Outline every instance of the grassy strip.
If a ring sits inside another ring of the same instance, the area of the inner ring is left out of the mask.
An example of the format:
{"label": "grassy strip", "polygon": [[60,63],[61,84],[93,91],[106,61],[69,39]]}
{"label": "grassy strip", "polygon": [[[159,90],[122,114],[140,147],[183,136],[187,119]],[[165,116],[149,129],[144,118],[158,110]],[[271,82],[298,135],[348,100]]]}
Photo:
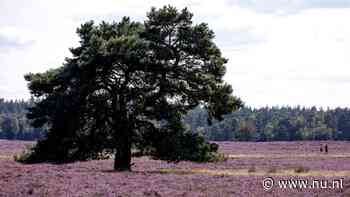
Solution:
{"label": "grassy strip", "polygon": [[270,154],[271,155],[267,154],[228,154],[226,157],[229,159],[249,158],[269,158],[273,159],[294,158],[350,158],[350,154],[299,154],[295,155],[287,154],[274,154],[276,155]]}
{"label": "grassy strip", "polygon": [[0,159],[12,159],[14,157],[7,155],[0,155]]}
{"label": "grassy strip", "polygon": [[320,177],[350,177],[350,171],[336,171],[316,170],[312,170],[305,172],[298,172],[294,169],[281,170],[277,170],[273,172],[267,171],[259,170],[252,172],[248,170],[250,169],[237,169],[225,170],[221,170],[201,169],[197,168],[195,169],[185,169],[187,170],[179,169],[162,169],[161,168],[160,173],[178,174],[182,175],[193,174],[203,174],[213,176],[298,176],[307,177],[311,176]]}

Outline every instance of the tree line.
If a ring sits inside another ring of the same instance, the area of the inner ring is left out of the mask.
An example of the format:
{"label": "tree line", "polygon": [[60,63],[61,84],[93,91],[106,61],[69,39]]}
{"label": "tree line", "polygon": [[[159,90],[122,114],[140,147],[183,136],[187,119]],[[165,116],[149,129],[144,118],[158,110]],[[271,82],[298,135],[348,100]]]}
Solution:
{"label": "tree line", "polygon": [[256,108],[244,107],[239,110],[225,116],[223,121],[219,122],[215,122],[209,127],[207,120],[208,115],[204,109],[198,107],[191,111],[184,119],[188,127],[194,132],[200,133],[210,140],[219,141],[283,141],[306,140],[350,140],[350,108],[345,108],[325,109],[313,107],[308,108],[304,107],[290,107],[265,107],[257,109]]}
{"label": "tree line", "polygon": [[[216,121],[210,126],[207,121],[208,117],[206,110],[200,107],[197,107],[188,113],[183,119],[188,129],[195,133],[199,133],[209,140],[218,141],[282,141],[305,140],[350,140],[350,108],[323,109],[301,107],[266,107],[257,109],[249,107],[244,107],[237,111],[224,116],[224,120],[220,122]],[[8,139],[31,140],[42,139],[45,135],[47,128],[35,128],[30,125],[30,121],[26,117],[27,109],[32,105],[32,101],[0,99],[0,139]]]}
{"label": "tree line", "polygon": [[45,130],[44,128],[35,128],[31,126],[29,121],[26,117],[27,109],[32,105],[31,101],[17,100],[7,100],[0,98],[0,139],[10,139],[29,140],[33,140],[42,138],[44,136]]}

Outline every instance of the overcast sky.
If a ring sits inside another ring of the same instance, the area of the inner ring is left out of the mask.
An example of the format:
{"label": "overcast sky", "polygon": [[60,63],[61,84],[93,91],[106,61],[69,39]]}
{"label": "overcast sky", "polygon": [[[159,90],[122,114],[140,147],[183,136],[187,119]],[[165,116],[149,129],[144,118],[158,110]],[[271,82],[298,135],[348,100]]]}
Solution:
{"label": "overcast sky", "polygon": [[173,5],[180,9],[187,7],[194,13],[194,19],[196,23],[207,22],[217,35],[215,41],[229,61],[225,78],[234,88],[234,93],[240,97],[247,105],[256,107],[265,106],[298,105],[332,107],[350,107],[350,0],[207,0],[180,0],[172,1],[150,0],[56,0],[0,0],[0,97],[7,99],[30,98],[23,75],[29,72],[43,72],[48,69],[62,65],[64,57],[69,56],[68,47],[77,46],[77,37],[75,31],[80,24],[89,20],[102,21],[119,21],[122,16],[129,16],[134,20],[142,21],[151,6],[160,7],[169,4]]}

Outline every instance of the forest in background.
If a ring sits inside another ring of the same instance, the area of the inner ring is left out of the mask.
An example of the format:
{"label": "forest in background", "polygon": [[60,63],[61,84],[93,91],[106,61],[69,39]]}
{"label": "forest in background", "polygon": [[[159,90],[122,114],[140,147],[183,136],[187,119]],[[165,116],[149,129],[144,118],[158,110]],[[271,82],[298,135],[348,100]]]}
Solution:
{"label": "forest in background", "polygon": [[202,133],[207,139],[215,141],[285,141],[308,140],[350,140],[350,109],[346,108],[326,109],[319,109],[315,107],[308,108],[302,107],[266,107],[257,109],[246,107],[225,116],[223,121],[219,122],[215,122],[209,127],[207,120],[208,115],[204,109],[197,107],[188,114],[184,119],[186,123],[192,131]]}
{"label": "forest in background", "polygon": [[[208,140],[219,141],[284,141],[307,140],[350,140],[350,108],[320,109],[314,107],[309,108],[303,107],[266,107],[257,109],[248,107],[244,107],[236,112],[226,115],[223,121],[214,121],[210,126],[208,123],[208,115],[205,109],[198,107],[191,111],[184,117],[184,121],[190,131],[203,134]],[[27,108],[32,105],[32,101],[16,100],[8,100],[0,99],[0,139],[7,139],[33,140],[45,137],[46,128],[33,128],[26,117]]]}
{"label": "forest in background", "polygon": [[8,101],[4,99],[0,98],[0,139],[9,139],[28,140],[32,140],[39,139],[45,136],[45,128],[33,128],[30,124],[29,120],[26,117],[27,109],[32,105],[32,101],[16,100],[10,100]]}

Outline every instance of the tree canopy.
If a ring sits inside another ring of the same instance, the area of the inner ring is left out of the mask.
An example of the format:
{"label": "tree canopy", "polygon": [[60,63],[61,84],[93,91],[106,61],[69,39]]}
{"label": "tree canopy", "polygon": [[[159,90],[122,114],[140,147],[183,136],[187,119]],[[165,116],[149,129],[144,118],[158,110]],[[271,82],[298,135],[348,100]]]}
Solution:
{"label": "tree canopy", "polygon": [[[164,142],[175,149],[169,153],[176,153],[178,140],[191,139],[193,143],[185,143],[187,153],[198,153],[199,149],[194,147],[207,147],[208,151],[214,150],[216,146],[210,146],[197,135],[186,133],[186,129],[182,126],[181,117],[199,104],[207,110],[209,123],[212,119],[222,120],[224,114],[229,113],[243,106],[241,100],[233,95],[231,86],[223,81],[227,62],[214,42],[214,33],[205,23],[193,24],[192,15],[186,8],[180,11],[170,5],[159,9],[153,8],[147,13],[147,17],[144,23],[131,21],[129,17],[125,17],[119,22],[103,22],[96,26],[93,21],[83,24],[76,30],[80,40],[79,47],[71,48],[72,58],[66,58],[64,66],[41,73],[24,75],[31,93],[35,101],[35,106],[29,109],[28,118],[32,120],[34,126],[39,127],[46,124],[49,128],[46,139],[39,141],[34,149],[30,159],[34,161],[68,161],[92,157],[102,150],[108,149],[116,152],[114,168],[118,170],[131,170],[131,148],[135,145],[148,145],[154,148],[157,156],[162,157],[160,149],[164,147]],[[178,154],[175,158],[165,154],[165,158],[172,160],[186,159],[185,155],[192,154]]]}

